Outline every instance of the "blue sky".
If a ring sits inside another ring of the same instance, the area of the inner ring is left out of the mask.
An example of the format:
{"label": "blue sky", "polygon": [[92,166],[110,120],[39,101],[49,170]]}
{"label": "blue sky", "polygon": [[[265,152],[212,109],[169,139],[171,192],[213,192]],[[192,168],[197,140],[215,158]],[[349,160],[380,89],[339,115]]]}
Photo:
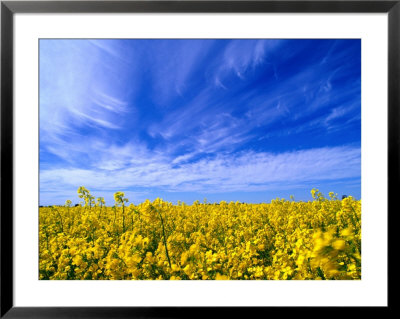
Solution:
{"label": "blue sky", "polygon": [[78,204],[77,188],[82,185],[88,188],[95,197],[103,196],[109,205],[113,204],[113,192],[124,191],[130,201],[136,204],[146,199],[162,198],[175,203],[179,200],[191,203],[195,200],[214,202],[222,201],[265,202],[294,195],[296,200],[311,200],[310,190],[315,187],[326,194],[331,191],[360,198],[361,194],[361,40],[302,40],[298,39],[244,40],[81,40],[41,39],[40,44],[40,205],[63,204],[67,198]]}

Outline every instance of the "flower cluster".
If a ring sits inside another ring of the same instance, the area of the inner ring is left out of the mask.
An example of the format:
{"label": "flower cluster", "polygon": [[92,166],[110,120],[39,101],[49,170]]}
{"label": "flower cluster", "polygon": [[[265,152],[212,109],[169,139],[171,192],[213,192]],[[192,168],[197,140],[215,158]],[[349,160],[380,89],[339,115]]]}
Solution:
{"label": "flower cluster", "polygon": [[121,191],[116,193],[114,207],[106,206],[102,197],[95,204],[88,190],[80,188],[78,192],[86,202],[73,208],[68,200],[65,206],[40,207],[39,255],[39,279],[89,279],[142,280],[147,279],[182,280],[239,280],[262,279],[266,280],[311,279],[361,279],[361,202],[350,197],[340,200],[331,192],[326,200],[318,190],[311,190],[314,200],[307,202],[279,199],[264,204],[228,203],[223,201],[216,204],[195,202],[191,206],[179,201],[177,205],[158,199],[152,202],[148,200],[138,205],[129,204]]}

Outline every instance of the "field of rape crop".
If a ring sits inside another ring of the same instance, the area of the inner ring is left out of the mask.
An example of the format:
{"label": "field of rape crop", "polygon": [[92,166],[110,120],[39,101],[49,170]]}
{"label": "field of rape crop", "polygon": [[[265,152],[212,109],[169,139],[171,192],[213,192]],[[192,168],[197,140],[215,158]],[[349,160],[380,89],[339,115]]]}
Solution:
{"label": "field of rape crop", "polygon": [[264,204],[248,204],[236,202],[212,204],[195,202],[191,206],[179,201],[177,205],[157,199],[152,202],[146,201],[138,205],[129,204],[122,191],[115,193],[113,206],[106,206],[103,198],[94,198],[86,188],[80,186],[78,194],[85,202],[73,208],[69,199],[64,206],[39,207],[39,278],[43,280],[50,279],[92,279],[96,280],[111,279],[164,279],[168,280],[191,279],[195,280],[254,279],[274,280],[303,279],[361,279],[361,202],[350,197],[340,200],[332,193],[326,198],[316,189],[311,190],[313,201],[306,202],[278,199]]}

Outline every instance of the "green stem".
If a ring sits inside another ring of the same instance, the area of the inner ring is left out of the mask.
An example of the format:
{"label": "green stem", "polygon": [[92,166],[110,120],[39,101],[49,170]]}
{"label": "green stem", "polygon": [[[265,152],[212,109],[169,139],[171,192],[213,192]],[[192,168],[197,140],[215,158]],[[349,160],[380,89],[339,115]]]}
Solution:
{"label": "green stem", "polygon": [[163,242],[165,247],[166,253],[166,254],[170,268],[172,268],[168,250],[167,245],[165,232],[164,223],[162,216],[159,210],[158,211],[155,207],[151,206],[151,208],[155,209],[159,215],[161,221],[163,236]]}
{"label": "green stem", "polygon": [[123,227],[123,234],[125,231],[125,219],[124,208],[124,204],[122,204],[122,217],[123,221],[122,219]]}
{"label": "green stem", "polygon": [[54,209],[58,215],[60,219],[61,232],[63,233],[63,222],[61,214],[59,213],[57,209]]}

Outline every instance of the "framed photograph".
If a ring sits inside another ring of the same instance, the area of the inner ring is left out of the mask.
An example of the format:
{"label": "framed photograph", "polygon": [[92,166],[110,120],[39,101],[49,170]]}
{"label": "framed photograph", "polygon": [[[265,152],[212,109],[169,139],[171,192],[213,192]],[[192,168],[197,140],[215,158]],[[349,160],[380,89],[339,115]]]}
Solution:
{"label": "framed photograph", "polygon": [[339,312],[341,307],[377,307],[389,309],[389,213],[399,210],[395,195],[399,185],[399,161],[400,3],[393,1],[1,1],[1,316],[12,317],[188,317],[194,312],[224,314],[251,310],[265,311],[311,307],[329,307]]}

